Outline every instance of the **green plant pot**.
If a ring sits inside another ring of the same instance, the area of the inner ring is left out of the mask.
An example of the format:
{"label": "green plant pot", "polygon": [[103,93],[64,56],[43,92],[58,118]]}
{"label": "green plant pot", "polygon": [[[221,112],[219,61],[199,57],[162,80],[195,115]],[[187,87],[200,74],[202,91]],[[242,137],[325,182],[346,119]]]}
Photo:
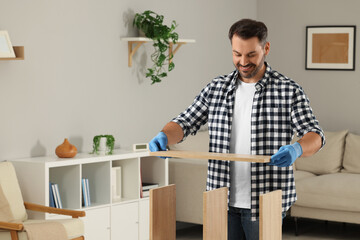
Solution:
{"label": "green plant pot", "polygon": [[93,139],[93,149],[92,154],[97,153],[95,154],[104,155],[111,155],[113,152],[115,140],[113,136],[111,135],[95,135]]}

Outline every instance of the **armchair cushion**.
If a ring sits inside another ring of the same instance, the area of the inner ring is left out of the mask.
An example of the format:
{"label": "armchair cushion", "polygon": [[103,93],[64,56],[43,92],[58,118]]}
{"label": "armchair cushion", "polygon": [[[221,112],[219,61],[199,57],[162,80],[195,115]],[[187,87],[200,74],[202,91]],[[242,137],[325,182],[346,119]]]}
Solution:
{"label": "armchair cushion", "polygon": [[22,196],[16,175],[15,170],[13,166],[10,162],[0,162],[0,221],[9,222],[22,222],[27,219],[27,214],[25,209],[23,200]]}
{"label": "armchair cushion", "polygon": [[[82,236],[83,236],[84,231],[84,227],[83,222],[79,219],[57,219],[55,220],[28,220],[23,223],[25,225],[36,223],[49,222],[57,222],[61,223],[64,227],[66,231],[69,240],[70,239],[76,238]],[[0,239],[3,240],[11,240],[10,232],[0,230]],[[27,233],[25,232],[19,232],[18,234],[19,240],[28,240]]]}

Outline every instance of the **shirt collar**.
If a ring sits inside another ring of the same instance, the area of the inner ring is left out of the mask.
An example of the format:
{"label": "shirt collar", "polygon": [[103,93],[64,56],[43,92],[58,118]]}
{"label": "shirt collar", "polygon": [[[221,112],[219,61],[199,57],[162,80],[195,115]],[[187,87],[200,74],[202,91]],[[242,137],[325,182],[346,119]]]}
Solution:
{"label": "shirt collar", "polygon": [[[256,90],[258,91],[265,88],[265,87],[267,83],[269,78],[270,78],[270,74],[272,71],[272,69],[270,65],[266,62],[265,61],[266,69],[263,78],[258,81],[255,86]],[[233,77],[230,84],[230,89],[233,89],[237,87],[238,83],[240,80],[238,77],[239,73],[237,69],[236,71],[235,69]]]}
{"label": "shirt collar", "polygon": [[255,86],[256,90],[258,91],[265,88],[266,84],[267,84],[270,77],[270,73],[272,72],[272,69],[270,65],[266,62],[265,61],[266,68],[263,78],[258,81]]}

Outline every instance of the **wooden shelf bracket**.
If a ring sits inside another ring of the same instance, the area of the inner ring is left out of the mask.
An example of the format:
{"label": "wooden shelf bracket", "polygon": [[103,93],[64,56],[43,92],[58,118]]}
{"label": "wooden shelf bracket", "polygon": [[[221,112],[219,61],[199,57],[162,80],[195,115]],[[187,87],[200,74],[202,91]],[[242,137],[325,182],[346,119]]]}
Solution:
{"label": "wooden shelf bracket", "polygon": [[[145,44],[145,41],[129,41],[128,44],[128,66],[131,67],[132,65],[132,58],[135,53],[144,42]],[[133,49],[133,44],[135,44],[134,48]]]}
{"label": "wooden shelf bracket", "polygon": [[[172,53],[173,57],[175,54],[182,45],[186,44],[186,42],[180,42],[176,43],[177,45],[175,49],[173,51],[173,47],[174,43],[169,43],[169,55],[170,57]],[[172,57],[169,61],[170,64],[172,61]]]}
{"label": "wooden shelf bracket", "polygon": [[[132,58],[141,45],[147,42],[152,42],[153,40],[148,38],[140,37],[131,37],[129,38],[121,38],[121,40],[126,41],[128,41],[128,66],[131,67],[132,65]],[[176,55],[175,54],[181,46],[187,43],[193,43],[196,41],[192,39],[180,39],[175,43],[170,42],[169,45],[169,56],[174,55]],[[175,49],[173,49],[175,44],[177,45]],[[170,63],[172,62],[172,58],[169,62]]]}

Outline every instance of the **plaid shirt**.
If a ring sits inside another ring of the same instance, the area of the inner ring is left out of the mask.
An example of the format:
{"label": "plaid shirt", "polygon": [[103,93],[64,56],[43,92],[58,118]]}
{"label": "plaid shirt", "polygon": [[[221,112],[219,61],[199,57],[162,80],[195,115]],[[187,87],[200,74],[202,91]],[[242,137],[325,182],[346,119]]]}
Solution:
{"label": "plaid shirt", "polygon": [[[266,71],[263,78],[256,83],[256,91],[254,95],[251,117],[251,155],[274,155],[282,145],[289,145],[296,131],[299,139],[309,132],[315,132],[321,136],[323,146],[325,142],[323,130],[319,126],[310,106],[309,101],[301,87],[292,80],[275,71],[266,63]],[[177,117],[172,120],[180,125],[184,132],[184,139],[190,134],[195,135],[201,126],[208,123],[210,140],[209,147],[209,152],[229,153],[233,112],[236,89],[238,85],[238,71],[236,70],[227,75],[217,77],[204,88],[189,107]],[[259,214],[259,195],[278,189],[282,189],[282,209],[284,213],[297,200],[292,166],[288,167],[277,167],[262,163],[251,163],[251,201],[252,221],[258,220]],[[228,187],[231,192],[230,179],[230,166],[229,161],[209,160],[208,165],[207,190],[223,187]]]}

